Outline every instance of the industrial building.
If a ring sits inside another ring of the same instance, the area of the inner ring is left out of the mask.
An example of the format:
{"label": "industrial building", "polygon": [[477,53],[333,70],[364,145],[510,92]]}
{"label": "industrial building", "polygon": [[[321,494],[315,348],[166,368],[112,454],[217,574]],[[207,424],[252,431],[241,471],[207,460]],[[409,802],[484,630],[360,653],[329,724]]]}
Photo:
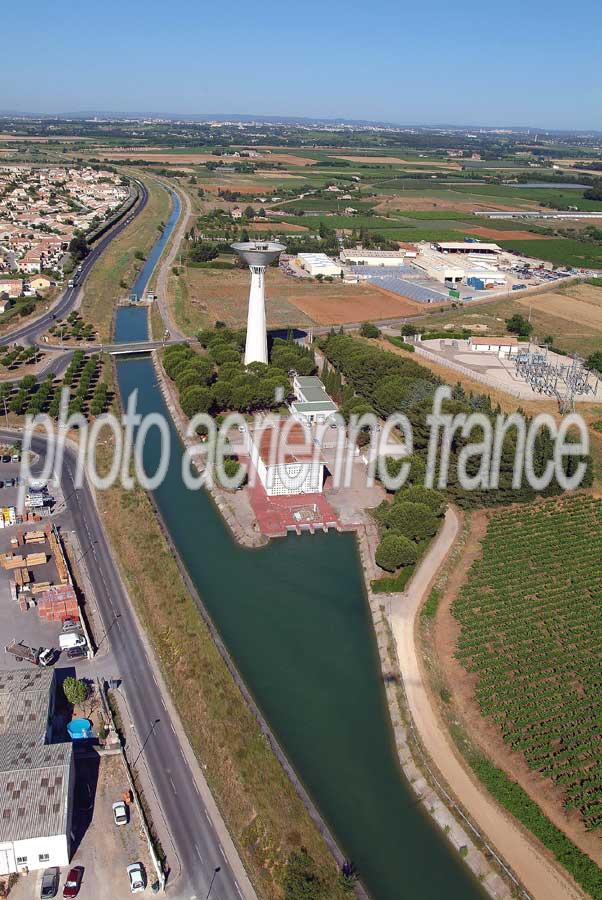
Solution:
{"label": "industrial building", "polygon": [[486,254],[490,255],[502,252],[502,248],[498,245],[494,243],[486,243],[475,240],[473,241],[451,242],[435,242],[433,246],[438,251],[442,253],[459,254],[477,254],[479,255]]}
{"label": "industrial building", "polygon": [[296,495],[322,492],[324,480],[324,464],[317,447],[313,444],[309,430],[303,428],[301,424],[279,420],[248,434],[247,445],[250,459],[268,496]]}
{"label": "industrial building", "polygon": [[38,667],[34,670],[13,670],[0,673],[0,874],[18,873],[55,866],[68,866],[70,858],[71,825],[74,779],[73,751],[71,743],[50,743],[55,688],[54,671]]}
{"label": "industrial building", "polygon": [[495,353],[500,357],[510,357],[518,354],[519,349],[529,347],[525,343],[519,342],[517,338],[513,337],[475,337],[471,336],[467,342],[471,350],[477,352],[491,352]]}
{"label": "industrial building", "polygon": [[395,251],[387,250],[371,250],[360,248],[355,250],[347,249],[342,250],[340,254],[340,259],[342,263],[350,265],[367,266],[400,266],[404,265],[404,261],[407,254],[407,250],[399,250]]}
{"label": "industrial building", "polygon": [[312,277],[341,277],[342,273],[342,266],[323,253],[299,253],[296,258],[300,266]]}
{"label": "industrial building", "polygon": [[296,399],[291,404],[291,411],[294,417],[306,424],[323,423],[339,409],[327,393],[320,379],[315,376],[303,376],[295,375],[292,384]]}
{"label": "industrial building", "polygon": [[[484,289],[488,287],[502,286],[506,283],[506,279],[490,261],[491,258],[495,263],[495,257],[484,257],[477,255],[462,256],[450,259],[448,255],[437,251],[428,245],[421,245],[419,254],[414,264],[425,272],[428,276],[441,282],[447,286],[455,287],[465,282],[476,289]],[[471,283],[474,278],[478,281]]]}

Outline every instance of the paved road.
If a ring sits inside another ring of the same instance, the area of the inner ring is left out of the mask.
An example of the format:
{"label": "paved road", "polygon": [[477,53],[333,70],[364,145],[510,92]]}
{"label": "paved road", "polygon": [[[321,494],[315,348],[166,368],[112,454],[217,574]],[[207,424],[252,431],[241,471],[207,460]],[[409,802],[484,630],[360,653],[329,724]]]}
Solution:
{"label": "paved road", "polygon": [[[175,897],[205,899],[215,866],[221,866],[213,890],[216,900],[250,900],[255,894],[233,849],[222,822],[218,818],[210,795],[193,775],[176,732],[177,727],[165,704],[154,675],[153,666],[137,628],[128,596],[115,567],[88,483],[76,491],[74,484],[76,458],[73,450],[66,448],[61,480],[63,492],[81,545],[86,555],[86,565],[92,582],[105,633],[109,631],[111,648],[137,734],[142,742],[148,736],[144,754],[167,825],[177,851],[178,860],[168,860],[175,874],[181,866],[181,875],[167,891]],[[46,448],[44,440],[34,437],[31,447],[43,460]],[[0,440],[14,440],[15,433],[0,431]],[[151,730],[153,724],[158,718],[160,722]]]}
{"label": "paved road", "polygon": [[76,305],[80,291],[95,262],[115,237],[119,235],[146,206],[148,199],[148,191],[142,182],[138,182],[139,188],[139,197],[134,206],[126,216],[96,243],[88,255],[83,261],[81,270],[76,277],[77,282],[73,288],[67,288],[55,304],[51,307],[41,316],[29,323],[2,336],[3,344],[15,343],[32,344],[50,327],[55,318],[64,318]]}
{"label": "paved road", "polygon": [[421,605],[436,575],[455,541],[459,531],[459,520],[454,510],[448,507],[444,524],[403,594],[392,595],[391,624],[409,707],[415,726],[428,753],[443,776],[470,816],[514,871],[531,896],[543,900],[576,900],[583,896],[568,874],[552,863],[534,841],[527,840],[514,819],[500,808],[487,791],[471,777],[457,756],[445,727],[440,721],[428,695],[418,657],[415,636],[416,618]]}

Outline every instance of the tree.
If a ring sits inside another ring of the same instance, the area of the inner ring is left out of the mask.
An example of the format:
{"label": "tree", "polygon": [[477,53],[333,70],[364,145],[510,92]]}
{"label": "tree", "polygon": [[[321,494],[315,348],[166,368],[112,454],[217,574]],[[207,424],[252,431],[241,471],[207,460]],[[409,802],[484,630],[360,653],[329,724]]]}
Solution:
{"label": "tree", "polygon": [[378,565],[383,569],[387,571],[392,572],[401,567],[413,564],[417,558],[417,550],[416,545],[405,536],[392,532],[383,536],[376,550],[375,558]]}
{"label": "tree", "polygon": [[360,335],[363,337],[376,339],[380,336],[380,332],[376,325],[372,323],[368,322],[364,322],[361,326],[360,331]]}
{"label": "tree", "polygon": [[86,240],[81,234],[73,237],[69,244],[68,250],[72,257],[78,262],[82,260],[89,253],[89,248]]}
{"label": "tree", "polygon": [[596,351],[588,356],[586,363],[586,367],[591,370],[593,370],[602,375],[602,350]]}
{"label": "tree", "polygon": [[89,694],[89,688],[85,681],[69,676],[65,678],[63,685],[63,693],[68,702],[72,705],[81,704],[86,700]]}
{"label": "tree", "polygon": [[190,418],[199,413],[208,411],[211,403],[211,394],[208,388],[199,386],[193,386],[185,390],[180,397],[180,405],[185,415]]}
{"label": "tree", "polygon": [[506,320],[506,326],[508,331],[523,337],[529,337],[533,330],[532,324],[520,314],[515,314]]}
{"label": "tree", "polygon": [[[437,519],[429,507],[422,503],[409,502],[404,499],[400,501],[396,499],[394,503],[390,505],[385,518],[385,526],[403,535],[413,541],[420,541],[433,536],[436,532],[438,526]],[[400,496],[404,496],[405,492],[401,492]]]}

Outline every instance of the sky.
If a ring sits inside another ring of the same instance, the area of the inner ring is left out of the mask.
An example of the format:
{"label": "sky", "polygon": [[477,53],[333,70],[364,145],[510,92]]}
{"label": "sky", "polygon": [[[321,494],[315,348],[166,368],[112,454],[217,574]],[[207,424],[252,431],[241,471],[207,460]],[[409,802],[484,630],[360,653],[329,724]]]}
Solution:
{"label": "sky", "polygon": [[106,0],[99,4],[75,3],[71,0],[31,0],[27,5],[28,28],[24,28],[23,7],[16,3],[3,3],[2,32],[13,37],[4,42],[0,75],[0,111],[64,113],[88,110],[184,114],[239,114],[361,119],[409,124],[505,125],[602,130],[602,4],[597,0],[581,0],[572,16],[568,3],[555,0],[509,0],[505,3],[383,0],[366,3],[313,0],[290,4],[268,0],[213,2],[202,0]]}

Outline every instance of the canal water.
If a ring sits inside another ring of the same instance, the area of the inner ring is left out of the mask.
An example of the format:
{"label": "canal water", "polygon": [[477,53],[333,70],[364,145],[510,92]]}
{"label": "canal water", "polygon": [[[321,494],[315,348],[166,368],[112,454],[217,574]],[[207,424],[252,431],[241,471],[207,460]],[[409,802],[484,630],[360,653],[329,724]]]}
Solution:
{"label": "canal water", "polygon": [[[181,444],[156,383],[156,374],[151,359],[138,357],[117,362],[118,383],[123,403],[137,389],[139,413],[162,413],[170,425],[171,452],[167,476],[154,496],[169,532],[204,603],[250,691],[346,855],[352,860],[373,900],[473,900],[484,897],[482,889],[423,810],[399,769],[380,671],[379,661],[356,543],[352,534],[295,535],[273,541],[263,549],[249,550],[236,545],[209,495],[203,491],[189,492],[181,478]],[[122,342],[138,339],[142,328],[146,335],[147,309],[122,308],[117,312],[117,334]],[[148,473],[154,472],[161,452],[156,428],[147,433],[143,460]]]}

